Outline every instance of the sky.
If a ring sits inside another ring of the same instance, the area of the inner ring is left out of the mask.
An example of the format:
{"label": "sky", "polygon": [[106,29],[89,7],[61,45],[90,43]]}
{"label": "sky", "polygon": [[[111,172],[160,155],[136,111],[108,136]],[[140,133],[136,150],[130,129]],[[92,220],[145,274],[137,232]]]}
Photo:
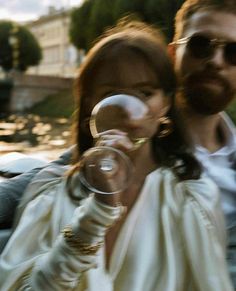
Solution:
{"label": "sky", "polygon": [[78,6],[84,1],[82,0],[0,0],[0,19],[8,19],[21,22],[37,19],[40,15],[47,14],[49,5],[50,6],[54,6],[57,8],[63,8],[61,7],[67,8],[71,7]]}

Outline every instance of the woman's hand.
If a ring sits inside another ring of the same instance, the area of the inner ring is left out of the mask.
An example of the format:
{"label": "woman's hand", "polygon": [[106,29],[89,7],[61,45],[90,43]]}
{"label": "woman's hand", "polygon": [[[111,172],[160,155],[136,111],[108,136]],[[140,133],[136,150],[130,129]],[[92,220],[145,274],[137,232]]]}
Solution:
{"label": "woman's hand", "polygon": [[133,144],[129,138],[127,133],[117,129],[113,129],[102,132],[97,137],[97,139],[95,145],[96,146],[103,146],[112,147],[122,151],[122,152],[127,153],[132,149],[134,145]]}
{"label": "woman's hand", "polygon": [[[98,138],[94,146],[102,146],[111,147],[119,150],[125,153],[127,153],[133,148],[133,144],[126,133],[116,129],[111,129],[113,130],[108,130],[103,132],[99,134]],[[96,177],[96,180],[100,182],[107,191],[108,192],[112,192],[115,187],[116,180],[119,184],[119,179],[123,179],[123,173],[119,170],[109,174],[103,172],[98,169]],[[102,202],[111,206],[115,206],[119,204],[121,199],[121,193],[117,193],[115,194],[95,194],[96,199]],[[115,180],[114,178],[115,175]]]}

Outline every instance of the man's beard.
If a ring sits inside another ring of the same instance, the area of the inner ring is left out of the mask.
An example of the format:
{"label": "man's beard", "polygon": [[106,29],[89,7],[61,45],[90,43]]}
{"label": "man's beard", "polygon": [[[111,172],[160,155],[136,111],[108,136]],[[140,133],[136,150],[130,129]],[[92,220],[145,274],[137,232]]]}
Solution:
{"label": "man's beard", "polygon": [[[235,93],[229,82],[218,74],[214,72],[209,72],[203,71],[201,72],[196,72],[192,74],[187,75],[182,82],[182,86],[180,91],[182,102],[184,102],[185,106],[191,109],[195,112],[199,114],[206,115],[210,115],[215,114],[224,110],[227,106],[233,99],[235,95]],[[207,80],[211,80],[212,86],[215,81],[217,88],[211,88],[211,86],[207,85]]]}

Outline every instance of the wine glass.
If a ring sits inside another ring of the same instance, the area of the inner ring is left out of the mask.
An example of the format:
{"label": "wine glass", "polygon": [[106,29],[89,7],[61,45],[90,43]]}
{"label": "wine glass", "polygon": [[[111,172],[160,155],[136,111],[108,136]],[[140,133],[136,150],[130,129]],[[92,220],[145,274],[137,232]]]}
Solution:
{"label": "wine glass", "polygon": [[[151,138],[153,134],[153,127],[155,123],[155,118],[150,112],[148,105],[139,98],[138,97],[126,94],[116,94],[108,97],[99,102],[92,111],[89,125],[92,136],[96,139],[99,134],[100,133],[110,129],[118,129],[127,133],[134,146],[130,151],[134,151],[139,148]],[[131,161],[128,156],[121,151],[112,147],[104,146],[98,146],[90,149],[83,154],[80,163],[80,181],[89,189],[94,192],[102,194],[112,194],[120,192],[128,186],[132,176],[133,167]]]}

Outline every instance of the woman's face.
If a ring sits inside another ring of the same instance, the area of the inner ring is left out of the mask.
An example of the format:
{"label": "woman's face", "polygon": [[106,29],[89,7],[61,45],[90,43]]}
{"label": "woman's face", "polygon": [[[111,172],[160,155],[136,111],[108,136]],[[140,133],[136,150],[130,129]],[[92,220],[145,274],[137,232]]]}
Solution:
{"label": "woman's face", "polygon": [[[165,96],[163,91],[159,82],[158,77],[153,68],[148,64],[144,58],[135,53],[130,51],[127,51],[122,53],[117,57],[110,58],[110,60],[104,61],[102,66],[97,70],[93,80],[91,80],[91,91],[89,101],[91,109],[100,101],[107,96],[121,92],[130,92],[131,95],[136,93],[139,97],[144,99],[143,101],[147,103],[155,110],[161,113],[162,107],[166,105],[169,101],[167,97]],[[156,95],[157,89],[160,94]]]}
{"label": "woman's face", "polygon": [[154,135],[158,128],[159,118],[165,115],[169,108],[170,101],[168,97],[164,95],[163,91],[160,87],[158,77],[153,68],[146,62],[144,58],[132,52],[123,52],[123,54],[119,54],[119,57],[105,61],[101,67],[97,69],[96,74],[94,74],[94,78],[91,82],[90,96],[86,108],[87,116],[89,116],[94,106],[103,99],[113,94],[124,93],[131,95],[138,96],[149,108],[149,113],[155,117],[156,124],[152,124],[151,134]]}

